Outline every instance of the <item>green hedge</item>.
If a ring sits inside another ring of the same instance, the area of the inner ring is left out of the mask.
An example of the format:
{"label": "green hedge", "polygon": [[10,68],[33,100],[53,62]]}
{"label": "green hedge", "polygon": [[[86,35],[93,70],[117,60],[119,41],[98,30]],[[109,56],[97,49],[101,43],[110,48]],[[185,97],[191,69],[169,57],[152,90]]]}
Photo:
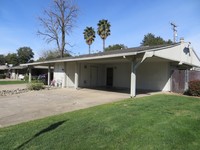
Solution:
{"label": "green hedge", "polygon": [[194,96],[200,96],[200,80],[193,80],[195,81],[190,81],[189,84],[188,94]]}
{"label": "green hedge", "polygon": [[32,82],[28,84],[28,89],[31,90],[39,90],[44,89],[44,83],[41,82],[36,80],[37,81],[32,81]]}

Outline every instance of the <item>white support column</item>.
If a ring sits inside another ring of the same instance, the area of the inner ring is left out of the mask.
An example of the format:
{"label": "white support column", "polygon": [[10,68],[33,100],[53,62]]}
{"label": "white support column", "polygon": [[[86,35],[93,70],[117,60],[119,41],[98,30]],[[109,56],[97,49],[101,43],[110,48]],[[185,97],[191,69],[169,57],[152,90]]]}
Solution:
{"label": "white support column", "polygon": [[49,87],[51,83],[49,82],[51,82],[50,79],[51,67],[49,64],[48,67],[48,81],[47,79],[48,82],[47,83]]}
{"label": "white support column", "polygon": [[64,66],[63,70],[64,68],[63,73],[63,81],[62,88],[65,88],[66,86],[66,72],[67,74],[66,69],[66,64],[65,62],[63,66]]}
{"label": "white support column", "polygon": [[17,69],[17,74],[15,75],[15,79],[19,79],[18,76],[19,78],[19,74]]}
{"label": "white support column", "polygon": [[131,97],[135,97],[136,95],[136,70],[138,66],[148,58],[152,57],[154,54],[155,53],[149,52],[145,52],[143,56],[141,57],[137,57],[139,58],[135,57],[131,62],[131,82],[130,87],[131,85],[130,90],[130,95]]}
{"label": "white support column", "polygon": [[131,84],[130,91],[130,97],[135,97],[136,95],[136,71],[137,67],[141,64],[141,61],[139,61],[133,60],[131,63],[131,82],[130,86]]}
{"label": "white support column", "polygon": [[78,87],[78,63],[76,61],[75,68],[75,89],[79,88]]}
{"label": "white support column", "polygon": [[29,83],[31,82],[32,74],[32,70],[30,66],[29,68]]}
{"label": "white support column", "polygon": [[135,97],[136,95],[136,72],[134,68],[134,64],[135,65],[133,61],[131,63],[131,84],[130,91],[131,89],[130,94],[131,97]]}
{"label": "white support column", "polygon": [[66,86],[68,89],[69,85],[69,79],[68,75],[69,75],[68,67],[68,63],[66,61],[66,69],[65,67],[66,71],[65,70],[66,74]]}

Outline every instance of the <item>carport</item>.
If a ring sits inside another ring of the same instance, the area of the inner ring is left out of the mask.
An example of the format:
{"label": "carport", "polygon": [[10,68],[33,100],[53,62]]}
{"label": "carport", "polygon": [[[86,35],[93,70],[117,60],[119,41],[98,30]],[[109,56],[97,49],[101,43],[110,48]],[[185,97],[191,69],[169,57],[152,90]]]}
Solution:
{"label": "carport", "polygon": [[[126,88],[130,90],[130,96],[132,97],[136,96],[136,89],[144,90],[159,91],[171,91],[171,70],[180,68],[185,69],[189,69],[194,66],[200,66],[199,58],[198,57],[192,48],[190,48],[190,44],[183,41],[183,40],[179,43],[169,45],[149,46],[132,48],[120,50],[109,51],[86,55],[82,55],[74,57],[70,57],[66,58],[49,61],[39,62],[27,64],[21,64],[31,66],[38,65],[47,65],[49,68],[54,65],[54,80],[56,84],[63,87],[72,88],[76,88],[82,87],[89,88],[108,87],[122,89]],[[50,85],[50,71],[48,71],[48,85]],[[29,74],[31,75],[31,71]]]}

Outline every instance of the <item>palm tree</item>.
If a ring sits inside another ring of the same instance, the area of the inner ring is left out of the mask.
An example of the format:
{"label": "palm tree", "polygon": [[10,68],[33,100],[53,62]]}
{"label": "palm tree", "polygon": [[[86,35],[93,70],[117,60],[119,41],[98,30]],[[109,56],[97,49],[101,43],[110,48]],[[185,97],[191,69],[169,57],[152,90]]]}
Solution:
{"label": "palm tree", "polygon": [[95,32],[93,28],[91,27],[86,27],[86,28],[83,33],[84,34],[84,38],[86,41],[86,42],[89,46],[89,55],[90,53],[90,46],[93,42],[95,38]]}
{"label": "palm tree", "polygon": [[98,31],[97,32],[99,36],[100,36],[103,41],[103,50],[105,50],[105,40],[110,34],[110,28],[111,26],[109,22],[107,21],[109,20],[106,20],[102,19],[102,21],[101,19],[97,25],[98,25]]}

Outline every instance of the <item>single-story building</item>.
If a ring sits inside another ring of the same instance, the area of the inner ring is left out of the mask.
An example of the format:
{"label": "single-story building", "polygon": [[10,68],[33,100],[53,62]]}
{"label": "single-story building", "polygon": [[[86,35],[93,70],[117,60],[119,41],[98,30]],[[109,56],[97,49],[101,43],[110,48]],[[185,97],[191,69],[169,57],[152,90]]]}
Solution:
{"label": "single-story building", "polygon": [[0,79],[3,79],[9,76],[9,69],[8,65],[4,64],[6,65],[0,65]]}
{"label": "single-story building", "polygon": [[[46,65],[50,67],[54,65],[54,80],[56,84],[66,88],[71,87],[75,88],[84,87],[88,88],[107,87],[130,89],[130,96],[133,97],[136,95],[136,89],[139,90],[166,91],[171,91],[171,78],[172,70],[179,69],[189,69],[193,67],[200,67],[200,61],[194,50],[191,48],[190,43],[184,42],[183,38],[179,43],[169,45],[149,46],[144,46],[133,48],[103,52],[93,54],[83,55],[48,61],[31,63],[27,64],[22,64],[22,66],[28,66],[30,67],[38,65]],[[48,84],[50,84],[50,68],[48,74]],[[30,70],[29,76],[31,76],[31,72]]]}
{"label": "single-story building", "polygon": [[0,74],[6,74],[8,72],[9,68],[7,65],[0,65]]}
{"label": "single-story building", "polygon": [[[13,79],[19,79],[19,75],[21,74],[22,75],[27,75],[29,71],[29,70],[28,66],[13,66],[15,67],[10,67],[9,69],[11,73],[11,74],[10,78]],[[32,77],[34,76],[36,77],[42,74],[47,74],[48,70],[48,66],[40,66],[36,65],[38,66],[33,66],[31,67],[32,73]],[[51,70],[53,70],[53,67],[51,67]]]}

